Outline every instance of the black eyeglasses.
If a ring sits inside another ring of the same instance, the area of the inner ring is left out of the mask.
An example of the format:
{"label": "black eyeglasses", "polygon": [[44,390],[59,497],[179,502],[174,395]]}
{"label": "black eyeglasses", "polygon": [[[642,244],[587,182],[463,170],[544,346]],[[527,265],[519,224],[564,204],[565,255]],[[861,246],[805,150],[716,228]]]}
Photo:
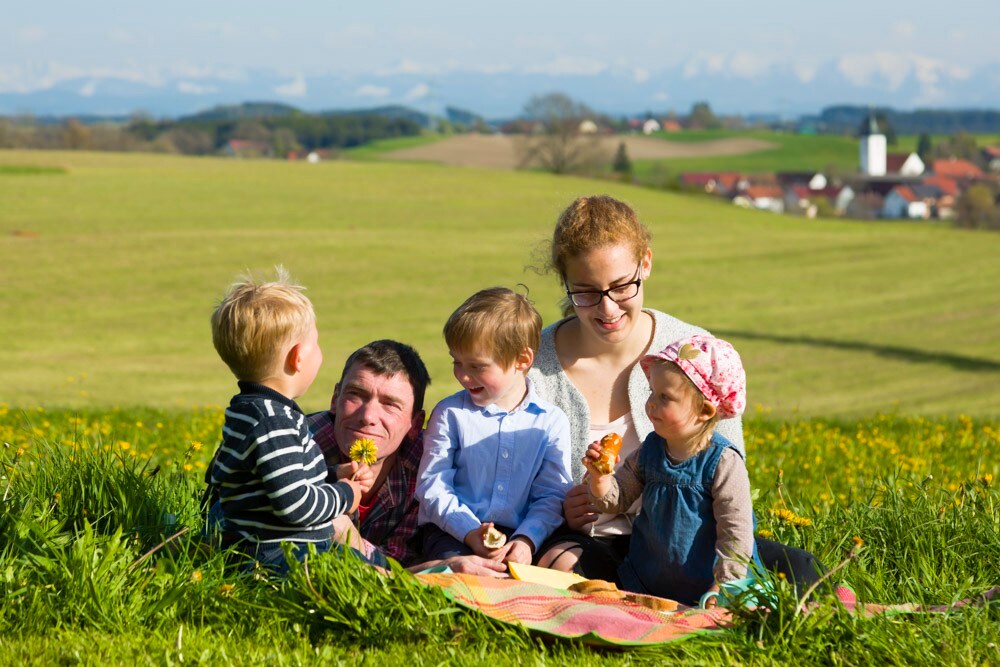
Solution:
{"label": "black eyeglasses", "polygon": [[[605,290],[593,291],[565,291],[575,307],[593,307],[598,305],[605,296],[615,303],[622,303],[636,296],[643,281],[641,277],[637,277],[634,280]],[[640,276],[641,262],[637,267],[635,275]]]}

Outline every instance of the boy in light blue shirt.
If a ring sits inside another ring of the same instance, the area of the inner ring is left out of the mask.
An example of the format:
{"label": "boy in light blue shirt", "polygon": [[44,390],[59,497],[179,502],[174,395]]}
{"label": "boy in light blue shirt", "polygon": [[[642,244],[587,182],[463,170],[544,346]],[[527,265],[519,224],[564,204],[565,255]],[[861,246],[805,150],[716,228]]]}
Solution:
{"label": "boy in light blue shirt", "polygon": [[452,314],[443,330],[453,361],[453,371],[463,390],[441,401],[432,412],[426,432],[416,491],[420,505],[418,522],[424,526],[424,556],[427,561],[471,554],[505,562],[531,563],[536,549],[562,522],[562,502],[573,481],[570,475],[570,430],[567,417],[557,406],[538,397],[527,377],[540,341],[541,317],[526,297],[504,288],[492,288],[475,293]]}

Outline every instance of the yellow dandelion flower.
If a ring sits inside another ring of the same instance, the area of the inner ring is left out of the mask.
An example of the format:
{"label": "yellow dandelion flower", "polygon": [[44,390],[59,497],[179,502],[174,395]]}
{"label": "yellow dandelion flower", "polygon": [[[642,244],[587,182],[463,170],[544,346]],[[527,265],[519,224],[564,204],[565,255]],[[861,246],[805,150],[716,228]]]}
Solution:
{"label": "yellow dandelion flower", "polygon": [[992,483],[993,479],[993,475],[988,473],[984,475],[983,474],[982,480],[985,485],[989,485]]}
{"label": "yellow dandelion flower", "polygon": [[183,465],[183,469],[185,472],[189,472],[193,470],[193,466],[194,465],[187,463]]}
{"label": "yellow dandelion flower", "polygon": [[203,448],[203,444],[199,441],[196,441],[196,440],[191,442],[191,449],[195,451],[199,451]]}
{"label": "yellow dandelion flower", "polygon": [[856,548],[860,548],[864,545],[864,541],[860,536],[854,535],[856,536],[853,536],[852,540]]}
{"label": "yellow dandelion flower", "polygon": [[126,441],[120,441],[118,444],[120,448],[124,451],[128,451],[131,447],[130,443]]}
{"label": "yellow dandelion flower", "polygon": [[219,594],[223,596],[227,596],[231,594],[235,587],[235,584],[222,584],[219,588]]}
{"label": "yellow dandelion flower", "polygon": [[374,464],[377,460],[377,448],[375,444],[371,439],[365,438],[355,440],[349,451],[349,456],[352,461],[369,465]]}
{"label": "yellow dandelion flower", "polygon": [[191,576],[191,581],[196,584],[201,582],[203,578],[202,572],[199,570],[195,570]]}

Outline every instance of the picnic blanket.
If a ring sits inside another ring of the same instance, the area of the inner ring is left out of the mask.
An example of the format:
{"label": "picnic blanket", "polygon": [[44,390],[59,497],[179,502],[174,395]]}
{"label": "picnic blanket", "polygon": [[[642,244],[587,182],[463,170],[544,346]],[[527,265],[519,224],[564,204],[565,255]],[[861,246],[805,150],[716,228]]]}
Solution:
{"label": "picnic blanket", "polygon": [[[462,606],[476,610],[499,621],[520,625],[548,635],[576,639],[592,644],[611,646],[634,646],[659,644],[683,639],[723,629],[731,625],[730,613],[722,607],[708,610],[680,606],[676,612],[658,612],[624,600],[581,594],[514,579],[499,579],[462,574],[425,572],[416,576],[425,584],[441,587],[447,597]],[[850,589],[838,587],[837,596],[848,609],[869,616],[886,613],[944,612],[956,608],[1000,598],[1000,588],[991,589],[978,598],[959,601],[953,604],[928,607],[911,604],[893,605],[859,604]]]}

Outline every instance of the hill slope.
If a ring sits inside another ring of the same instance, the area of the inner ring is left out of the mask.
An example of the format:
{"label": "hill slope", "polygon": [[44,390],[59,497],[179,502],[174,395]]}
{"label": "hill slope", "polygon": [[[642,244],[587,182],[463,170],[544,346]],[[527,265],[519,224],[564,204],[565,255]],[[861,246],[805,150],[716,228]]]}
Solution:
{"label": "hill slope", "polygon": [[57,165],[67,173],[0,169],[0,262],[4,268],[0,326],[0,402],[18,405],[146,404],[165,407],[224,403],[235,386],[211,347],[207,317],[227,285],[240,271],[284,264],[306,285],[317,309],[326,365],[302,405],[313,410],[326,405],[346,353],[375,337],[398,337],[417,346],[435,377],[429,402],[456,390],[440,331],[448,314],[476,288],[525,283],[547,323],[558,317],[559,290],[555,278],[524,270],[561,209],[576,195],[607,191],[631,201],[654,234],[654,267],[645,302],[728,337],[741,350],[748,368],[750,401],[784,414],[841,415],[877,412],[997,414],[1000,409],[1000,261],[1000,235],[965,233],[928,225],[819,222],[745,211],[709,200],[573,178],[416,164],[331,162],[317,165],[161,156],[0,151],[0,165]]}

